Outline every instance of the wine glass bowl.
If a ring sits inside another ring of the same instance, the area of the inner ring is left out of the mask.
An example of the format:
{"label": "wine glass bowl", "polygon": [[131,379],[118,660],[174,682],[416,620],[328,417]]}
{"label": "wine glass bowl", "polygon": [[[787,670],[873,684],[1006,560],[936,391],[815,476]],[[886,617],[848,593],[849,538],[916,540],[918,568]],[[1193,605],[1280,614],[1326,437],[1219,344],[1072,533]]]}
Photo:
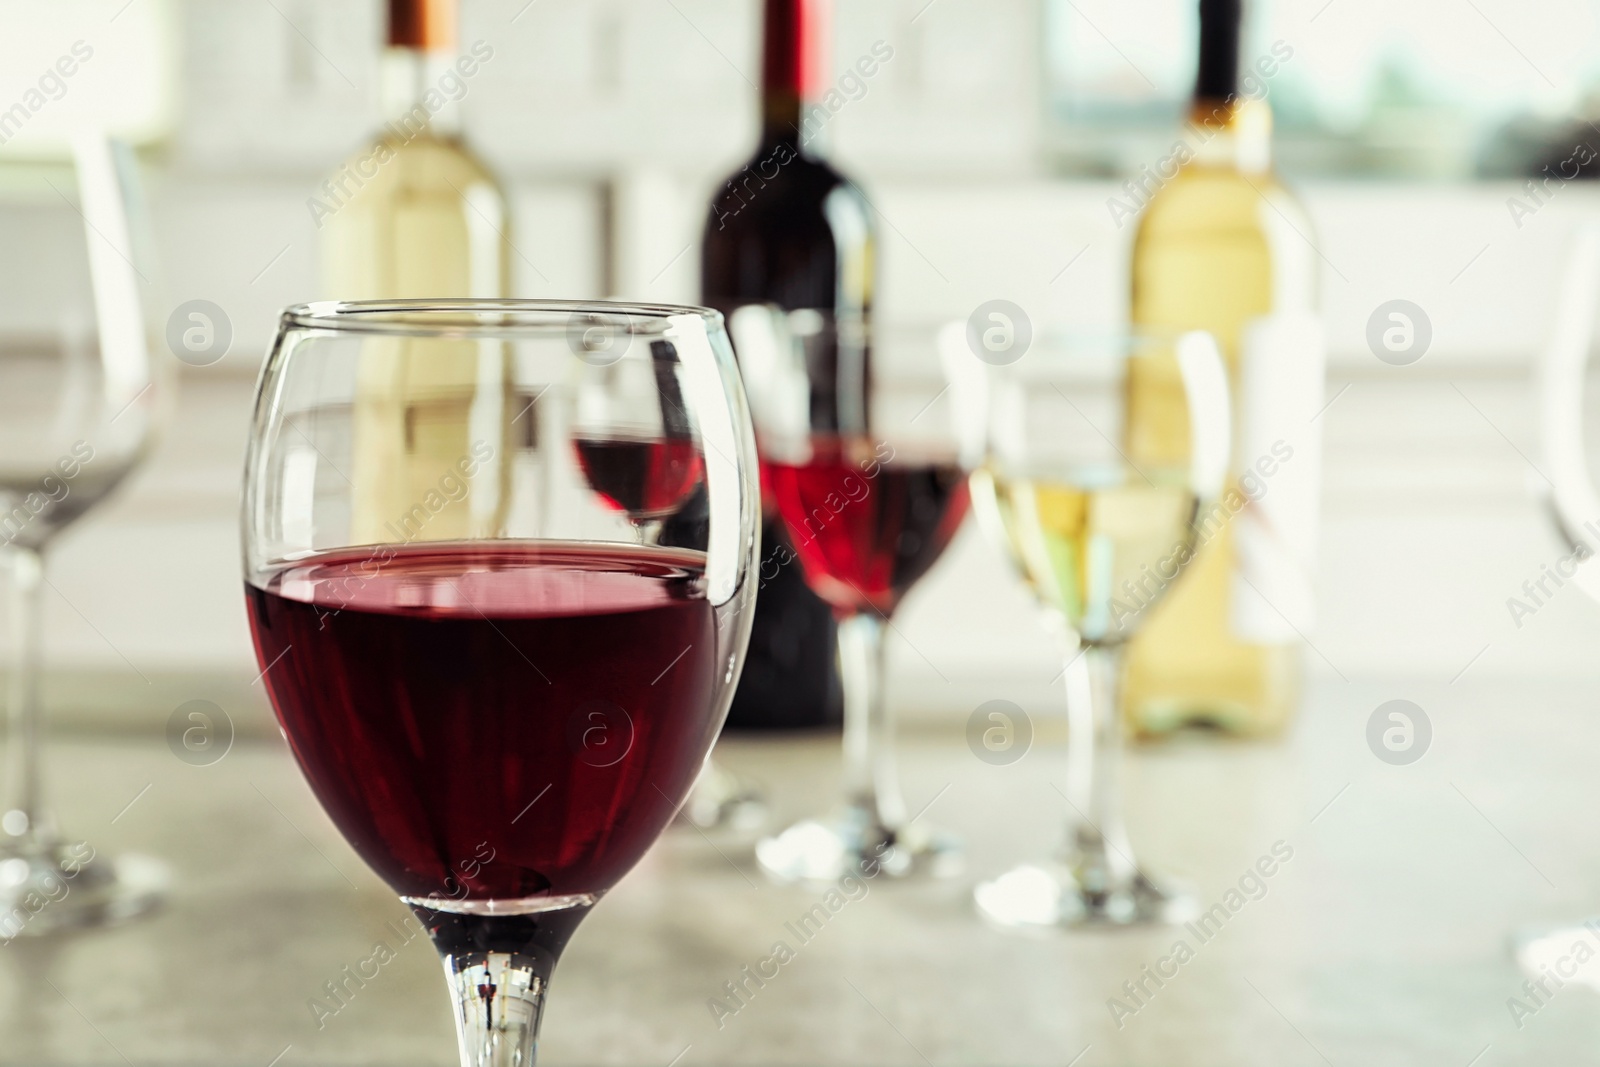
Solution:
{"label": "wine glass bowl", "polygon": [[863,436],[812,438],[806,456],[763,464],[765,483],[790,536],[790,545],[815,592],[842,617],[871,613],[887,619],[910,589],[937,562],[965,515],[967,498],[966,474],[955,455],[905,455],[892,441]]}
{"label": "wine glass bowl", "polygon": [[[528,1062],[554,961],[585,912],[639,860],[684,801],[719,730],[740,669],[753,595],[759,497],[751,431],[720,315],[698,309],[640,305],[444,300],[310,305],[287,309],[260,381],[245,478],[245,592],[262,677],[295,757],[317,797],[356,851],[424,921],[441,953],[453,988],[463,1062]],[[573,315],[602,313],[621,324],[620,350],[603,361],[567,340]]]}
{"label": "wine glass bowl", "polygon": [[[1227,473],[1230,432],[1226,373],[1213,339],[1205,333],[1071,336],[1036,345],[1012,365],[985,365],[967,351],[963,327],[950,327],[941,336],[941,352],[967,428],[963,438],[986,455],[971,483],[980,523],[1015,565],[1046,612],[1047,628],[1063,640],[1069,733],[1068,801],[1075,815],[1063,855],[1048,863],[1024,865],[976,887],[975,900],[981,915],[998,926],[1018,928],[1181,921],[1195,911],[1192,898],[1166,888],[1140,869],[1123,828],[1115,785],[1122,713],[1118,701],[1123,648],[1192,558],[1199,542],[1220,527],[1222,517],[1208,510]],[[1160,419],[1130,417],[1135,401],[1162,408]]]}

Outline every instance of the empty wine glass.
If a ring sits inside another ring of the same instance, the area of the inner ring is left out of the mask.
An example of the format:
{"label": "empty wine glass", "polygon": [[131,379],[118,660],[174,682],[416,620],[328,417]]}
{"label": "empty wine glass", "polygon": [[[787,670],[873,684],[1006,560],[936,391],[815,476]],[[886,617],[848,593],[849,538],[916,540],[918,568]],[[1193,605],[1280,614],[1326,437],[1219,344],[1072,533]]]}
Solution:
{"label": "empty wine glass", "polygon": [[759,499],[753,440],[743,393],[720,315],[702,309],[643,305],[444,300],[305,305],[286,310],[259,383],[244,483],[243,549],[249,619],[268,694],[307,782],[350,843],[424,923],[445,963],[464,1065],[531,1064],[547,986],[566,941],[589,910],[644,854],[684,801],[718,733],[740,671],[754,598]]}
{"label": "empty wine glass", "polygon": [[40,754],[45,728],[39,677],[42,649],[40,611],[46,553],[60,532],[107,496],[146,454],[166,399],[164,362],[152,360],[143,307],[152,280],[133,156],[124,146],[87,133],[75,141],[70,161],[0,162],[0,215],[9,238],[0,265],[5,274],[6,332],[0,339],[0,553],[8,572],[12,600],[8,751],[0,832],[0,940],[118,921],[148,911],[159,899],[166,867],[147,856],[98,856],[92,843],[75,839],[55,823],[46,801]]}
{"label": "empty wine glass", "polygon": [[959,842],[908,812],[898,781],[892,724],[885,686],[885,630],[905,594],[937,561],[962,521],[968,505],[966,474],[948,415],[929,411],[892,426],[873,418],[870,377],[859,338],[826,333],[847,329],[812,310],[788,311],[753,304],[734,311],[731,323],[756,418],[765,493],[788,533],[788,544],[773,547],[761,565],[764,581],[782,567],[799,565],[810,588],[832,607],[838,622],[838,655],[844,694],[844,798],[829,814],[802,821],[758,842],[755,856],[765,871],[779,881],[832,881],[849,872],[947,876],[960,870]]}
{"label": "empty wine glass", "polygon": [[[981,915],[1005,927],[1039,927],[1181,921],[1195,910],[1191,898],[1158,885],[1136,862],[1122,821],[1116,777],[1122,750],[1118,694],[1124,646],[1191,557],[1198,541],[1215,532],[1222,521],[1213,502],[1226,476],[1230,447],[1228,386],[1223,363],[1210,334],[1083,336],[1036,345],[1009,364],[980,361],[969,346],[961,323],[941,332],[940,347],[969,447],[986,455],[972,479],[973,505],[981,523],[1013,560],[1052,619],[1049,627],[1063,642],[1069,737],[1066,795],[1074,814],[1064,852],[1056,861],[1023,865],[977,887],[974,898]],[[1136,403],[1159,409],[1161,418],[1129,418]]]}

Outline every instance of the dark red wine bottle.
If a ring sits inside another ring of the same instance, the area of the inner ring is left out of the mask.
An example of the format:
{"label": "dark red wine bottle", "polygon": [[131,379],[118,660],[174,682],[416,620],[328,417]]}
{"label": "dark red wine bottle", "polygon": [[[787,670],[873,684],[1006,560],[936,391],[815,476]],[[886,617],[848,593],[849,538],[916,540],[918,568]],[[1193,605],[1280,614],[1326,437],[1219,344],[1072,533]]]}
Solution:
{"label": "dark red wine bottle", "polygon": [[[726,314],[749,304],[774,305],[788,311],[815,310],[806,346],[813,374],[812,422],[818,433],[838,432],[863,419],[873,272],[873,216],[860,192],[823,158],[818,148],[831,115],[816,102],[827,89],[830,0],[765,0],[761,139],[755,154],[717,193],[710,209],[702,250],[702,301]],[[816,727],[840,721],[840,686],[835,661],[835,629],[830,609],[807,588],[798,565],[775,563],[793,556],[782,551],[784,528],[769,506],[763,528],[763,567],[748,655],[727,724],[736,729]]]}

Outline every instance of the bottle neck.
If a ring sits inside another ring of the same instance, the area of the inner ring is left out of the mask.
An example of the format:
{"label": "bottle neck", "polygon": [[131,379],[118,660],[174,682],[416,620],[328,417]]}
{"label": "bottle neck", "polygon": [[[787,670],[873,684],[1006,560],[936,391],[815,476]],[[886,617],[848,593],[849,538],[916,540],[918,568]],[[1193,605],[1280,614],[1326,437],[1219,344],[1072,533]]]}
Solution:
{"label": "bottle neck", "polygon": [[458,23],[458,0],[388,0],[388,46],[440,51],[453,51],[456,47]]}
{"label": "bottle neck", "polygon": [[1203,165],[1235,168],[1244,173],[1262,173],[1270,169],[1271,114],[1264,101],[1242,98],[1239,93],[1239,62],[1244,0],[1199,0],[1199,50],[1195,94],[1188,121],[1190,143],[1195,147],[1195,160]]}
{"label": "bottle neck", "polygon": [[764,149],[781,144],[800,146],[806,139],[803,129],[803,120],[805,103],[797,93],[775,93],[768,91],[763,93],[761,120],[761,144]]}
{"label": "bottle neck", "polygon": [[1203,166],[1232,168],[1246,174],[1263,174],[1271,170],[1272,117],[1270,109],[1264,100],[1254,100],[1235,96],[1229,99],[1197,97],[1193,103],[1187,124],[1187,141],[1194,149],[1193,162]]}
{"label": "bottle neck", "polygon": [[1240,42],[1243,12],[1242,0],[1199,0],[1199,50],[1195,94],[1195,100],[1223,101],[1238,95]]}
{"label": "bottle neck", "polygon": [[463,83],[459,77],[446,77],[446,72],[453,70],[455,53],[392,45],[380,57],[380,117],[386,131],[402,141],[426,134],[441,139],[458,138],[461,126],[459,100]]}
{"label": "bottle neck", "polygon": [[820,97],[828,76],[831,23],[831,0],[766,0],[764,14],[762,106],[762,140],[764,148],[783,143],[804,148],[813,140],[806,122],[807,107]]}

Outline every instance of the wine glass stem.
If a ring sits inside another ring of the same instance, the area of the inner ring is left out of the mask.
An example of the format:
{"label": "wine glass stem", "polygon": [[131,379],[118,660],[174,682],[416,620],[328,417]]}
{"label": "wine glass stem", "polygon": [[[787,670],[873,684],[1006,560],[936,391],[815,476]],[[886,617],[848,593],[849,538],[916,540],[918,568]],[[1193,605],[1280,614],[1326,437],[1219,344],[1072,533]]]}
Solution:
{"label": "wine glass stem", "polygon": [[1067,796],[1076,814],[1071,837],[1072,860],[1086,889],[1099,891],[1124,882],[1136,872],[1122,818],[1117,774],[1122,742],[1119,688],[1123,663],[1121,645],[1090,644],[1070,659],[1065,672],[1069,736]]}
{"label": "wine glass stem", "polygon": [[528,959],[518,954],[499,952],[476,952],[447,956],[443,963],[451,987],[462,1067],[533,1067],[536,1059],[538,1034],[547,982]]}
{"label": "wine glass stem", "polygon": [[0,819],[6,836],[26,844],[40,845],[43,834],[40,759],[42,713],[39,698],[40,637],[40,597],[43,581],[43,559],[37,549],[13,544],[5,552],[10,574],[12,606],[12,635],[9,686],[9,736],[4,812]]}
{"label": "wine glass stem", "polygon": [[843,619],[838,626],[839,659],[844,701],[844,744],[845,784],[849,802],[871,813],[881,826],[892,829],[902,826],[906,817],[895,765],[893,725],[885,696],[883,620],[873,614],[859,613]]}

